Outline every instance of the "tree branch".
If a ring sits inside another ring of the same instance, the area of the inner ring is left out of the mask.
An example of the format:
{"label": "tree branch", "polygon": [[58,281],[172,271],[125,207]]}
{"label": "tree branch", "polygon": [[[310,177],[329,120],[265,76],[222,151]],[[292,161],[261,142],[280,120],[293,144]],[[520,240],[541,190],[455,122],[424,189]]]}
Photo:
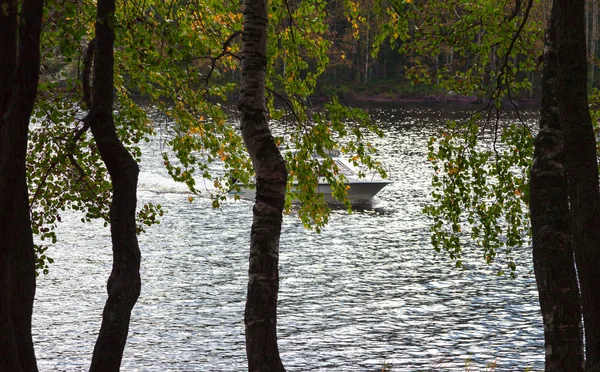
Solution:
{"label": "tree branch", "polygon": [[226,55],[231,55],[238,58],[240,57],[235,56],[229,52],[229,47],[230,49],[231,44],[238,36],[242,35],[242,31],[236,31],[231,35],[229,36],[223,44],[222,52],[215,57],[209,56],[204,56],[194,58],[196,59],[208,59],[212,62],[207,76],[203,79],[200,80],[205,82],[205,83],[201,90],[205,90],[209,83],[209,81],[216,66],[216,62],[220,59]]}

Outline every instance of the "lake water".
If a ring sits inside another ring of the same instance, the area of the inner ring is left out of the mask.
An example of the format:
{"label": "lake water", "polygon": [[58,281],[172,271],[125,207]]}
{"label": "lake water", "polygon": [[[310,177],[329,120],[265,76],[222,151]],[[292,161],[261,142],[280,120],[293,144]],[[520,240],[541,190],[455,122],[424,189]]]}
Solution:
{"label": "lake water", "polygon": [[[285,216],[281,240],[278,330],[281,356],[287,371],[380,371],[385,362],[395,371],[484,370],[487,363],[497,363],[496,371],[542,370],[544,357],[542,325],[531,261],[530,247],[516,253],[519,266],[517,279],[495,276],[497,266],[486,266],[477,247],[468,247],[465,270],[454,269],[454,264],[442,255],[436,255],[429,243],[428,219],[420,213],[429,197],[431,171],[426,160],[426,140],[438,131],[446,117],[464,115],[469,107],[411,105],[398,108],[370,109],[387,136],[376,142],[394,183],[382,190],[371,207],[348,213],[335,209],[328,225],[320,234],[305,229],[295,216]],[[142,252],[142,293],[133,311],[129,337],[122,365],[122,371],[246,371],[243,314],[245,301],[252,202],[228,201],[218,210],[212,209],[210,199],[201,197],[189,204],[186,188],[171,181],[161,165],[159,144],[151,142],[141,167],[139,201],[159,203],[168,211],[160,223],[139,238]],[[47,251],[55,260],[48,275],[39,277],[34,314],[34,339],[40,371],[75,371],[88,370],[106,296],[105,283],[111,268],[110,234],[101,224],[82,224],[76,214],[65,215],[58,231],[60,242]]]}

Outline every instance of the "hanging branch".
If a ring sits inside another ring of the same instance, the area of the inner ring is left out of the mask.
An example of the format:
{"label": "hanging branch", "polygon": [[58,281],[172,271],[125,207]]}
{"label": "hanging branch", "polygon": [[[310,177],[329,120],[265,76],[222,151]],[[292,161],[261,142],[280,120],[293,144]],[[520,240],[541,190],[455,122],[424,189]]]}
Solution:
{"label": "hanging branch", "polygon": [[232,43],[238,36],[242,35],[242,31],[236,31],[231,35],[229,36],[223,44],[222,50],[220,54],[214,57],[212,56],[204,56],[193,58],[194,59],[208,59],[212,62],[208,73],[206,77],[199,81],[204,81],[204,85],[200,91],[205,90],[209,83],[209,81],[216,66],[216,62],[220,59],[226,55],[230,55],[235,58],[240,59],[240,57],[233,54],[228,51]]}

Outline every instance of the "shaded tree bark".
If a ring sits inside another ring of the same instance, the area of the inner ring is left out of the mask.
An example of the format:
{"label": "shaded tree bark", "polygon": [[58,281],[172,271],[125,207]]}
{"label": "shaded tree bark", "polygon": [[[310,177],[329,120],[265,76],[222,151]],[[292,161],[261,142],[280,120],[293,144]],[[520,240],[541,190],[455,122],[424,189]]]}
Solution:
{"label": "shaded tree bark", "polygon": [[596,58],[596,52],[598,40],[598,1],[592,1],[592,20],[591,43],[590,52],[591,56],[590,81],[591,85],[593,86],[595,80]]}
{"label": "shaded tree bark", "polygon": [[96,43],[93,72],[92,105],[87,118],[99,151],[111,177],[113,194],[110,210],[110,218],[113,259],[112,271],[107,283],[108,297],[103,313],[103,321],[94,350],[90,371],[119,371],[123,353],[128,334],[131,311],[140,294],[140,253],[136,232],[136,192],[139,169],[136,162],[117,136],[112,112],[114,100],[113,91],[114,58],[113,54],[114,40],[114,31],[111,18],[115,10],[115,0],[97,0]]}
{"label": "shaded tree bark", "polygon": [[35,256],[29,211],[28,194],[26,175],[26,155],[30,117],[32,112],[37,91],[40,65],[40,35],[44,0],[25,0],[19,5],[18,1],[0,0],[0,93],[0,371],[37,371],[37,368],[31,333],[31,321],[35,291]]}
{"label": "shaded tree bark", "polygon": [[267,0],[244,0],[243,42],[241,60],[241,86],[239,108],[241,115],[241,129],[243,138],[255,170],[257,191],[253,214],[251,233],[248,292],[245,313],[246,350],[250,372],[259,371],[270,372],[285,371],[278,352],[276,328],[277,322],[276,312],[279,283],[278,271],[279,243],[286,189],[287,173],[284,161],[276,145],[269,129],[265,98],[265,92],[268,12],[267,7]]}
{"label": "shaded tree bark", "polygon": [[583,335],[577,278],[575,270],[571,237],[570,213],[567,197],[567,181],[563,132],[560,124],[558,107],[559,93],[557,78],[557,53],[555,15],[553,10],[547,29],[544,56],[540,129],[535,141],[535,150],[530,181],[530,206],[533,242],[533,263],[544,327],[545,347],[545,371],[582,371],[584,362],[583,347]]}
{"label": "shaded tree bark", "polygon": [[0,119],[1,121],[8,108],[13,91],[14,81],[17,59],[17,10],[15,2],[8,0],[0,0],[0,10],[6,7],[6,12],[0,11],[0,46],[3,52],[0,55]]}
{"label": "shaded tree bark", "polygon": [[589,112],[587,96],[587,66],[584,12],[585,8],[584,0],[556,0],[554,4],[556,8],[558,39],[558,81],[561,97],[559,104],[560,122],[565,134],[565,142],[569,199],[572,217],[574,250],[580,286],[586,341],[586,371],[600,371],[600,304],[600,230],[600,195],[598,179],[598,165],[596,155],[596,144]]}

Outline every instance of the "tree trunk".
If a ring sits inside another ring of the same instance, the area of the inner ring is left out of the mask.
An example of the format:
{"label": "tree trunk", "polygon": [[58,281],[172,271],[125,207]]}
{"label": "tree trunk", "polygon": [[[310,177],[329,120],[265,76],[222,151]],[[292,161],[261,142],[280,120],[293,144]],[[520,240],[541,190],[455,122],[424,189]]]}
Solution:
{"label": "tree trunk", "polygon": [[533,262],[544,326],[546,371],[582,371],[584,358],[583,353],[583,335],[578,286],[573,257],[569,208],[567,197],[567,178],[564,161],[564,139],[559,119],[558,108],[559,93],[557,83],[557,53],[555,19],[553,11],[546,33],[542,87],[542,100],[540,130],[536,138],[530,186],[530,206],[533,242]]}
{"label": "tree trunk", "polygon": [[535,80],[535,76],[536,72],[535,71],[531,71],[530,76],[530,80],[532,89],[529,90],[529,97],[530,99],[533,97],[535,90],[535,84],[536,84]]}
{"label": "tree trunk", "polygon": [[14,81],[17,59],[17,13],[16,3],[10,0],[0,0],[0,10],[6,7],[7,13],[0,11],[0,46],[3,52],[0,55],[0,119],[1,121],[8,108],[13,91]]}
{"label": "tree trunk", "polygon": [[598,38],[598,0],[592,2],[592,27],[590,37],[590,65],[590,78],[589,76],[590,85],[593,86],[595,78],[596,54],[596,50]]}
{"label": "tree trunk", "polygon": [[87,118],[99,151],[111,177],[113,194],[110,210],[110,220],[113,255],[113,264],[112,271],[107,283],[108,297],[103,313],[103,321],[94,350],[90,371],[119,371],[122,357],[128,333],[131,311],[140,294],[140,254],[136,232],[136,192],[139,169],[136,162],[117,136],[112,112],[114,100],[113,94],[114,84],[113,80],[114,66],[113,48],[114,44],[114,32],[111,18],[115,8],[115,0],[98,0],[97,5],[96,40],[96,53],[94,59],[92,98],[92,105]]}
{"label": "tree trunk", "polygon": [[586,341],[586,370],[600,370],[600,304],[600,229],[600,195],[598,179],[598,167],[596,155],[596,144],[589,111],[587,96],[587,67],[584,10],[584,0],[557,0],[554,5],[557,9],[558,51],[558,80],[561,98],[559,102],[560,122],[565,134],[565,142],[568,183],[568,192],[572,216],[574,249],[580,285]]}
{"label": "tree trunk", "polygon": [[367,16],[366,33],[365,64],[364,84],[366,85],[368,82],[369,72],[368,74],[369,58],[369,53],[370,53],[369,49],[369,45],[370,17],[370,10]]}
{"label": "tree trunk", "polygon": [[31,322],[35,289],[35,257],[29,210],[28,188],[26,178],[26,157],[29,123],[37,91],[40,62],[40,36],[43,7],[43,0],[26,0],[21,3],[17,31],[17,2],[2,0],[0,4],[0,47],[2,51],[0,58],[0,319],[0,371],[37,371],[36,362],[31,333]]}
{"label": "tree trunk", "polygon": [[585,0],[585,10],[584,8],[585,16],[585,23],[586,45],[586,51],[588,59],[588,61],[591,57],[590,48],[591,44],[590,31],[590,27],[589,23],[590,19],[589,13],[590,6],[590,2],[594,2],[597,0]]}
{"label": "tree trunk", "polygon": [[241,70],[242,74],[239,107],[241,114],[241,129],[243,138],[255,170],[257,190],[251,232],[248,291],[245,312],[246,349],[250,372],[260,371],[269,372],[285,371],[278,352],[276,328],[277,322],[276,313],[279,282],[278,271],[279,245],[287,177],[285,163],[276,145],[269,129],[265,98],[267,31],[268,18],[267,13],[267,0],[245,0],[244,5],[243,38],[241,61]]}

